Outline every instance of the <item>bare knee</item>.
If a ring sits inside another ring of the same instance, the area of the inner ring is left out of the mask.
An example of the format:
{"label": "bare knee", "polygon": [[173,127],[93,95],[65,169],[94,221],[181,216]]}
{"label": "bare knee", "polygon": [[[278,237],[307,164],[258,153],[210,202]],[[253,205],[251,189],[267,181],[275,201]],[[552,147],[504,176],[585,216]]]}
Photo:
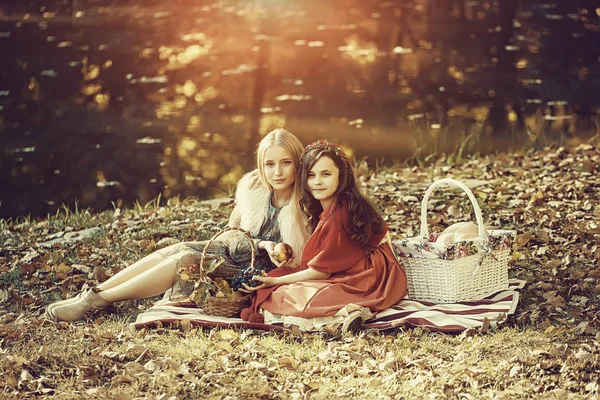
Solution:
{"label": "bare knee", "polygon": [[156,253],[157,253],[164,258],[166,258],[183,251],[185,248],[185,244],[184,242],[180,242],[163,248],[156,251]]}

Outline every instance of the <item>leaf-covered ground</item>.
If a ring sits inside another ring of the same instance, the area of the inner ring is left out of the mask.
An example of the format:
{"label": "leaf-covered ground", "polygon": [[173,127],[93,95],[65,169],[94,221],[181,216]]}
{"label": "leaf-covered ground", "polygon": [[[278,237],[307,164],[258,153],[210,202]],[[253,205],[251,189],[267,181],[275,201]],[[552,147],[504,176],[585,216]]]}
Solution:
{"label": "leaf-covered ground", "polygon": [[[388,332],[364,332],[357,336],[335,337],[294,333],[268,333],[250,330],[199,330],[184,322],[181,326],[136,331],[129,327],[137,312],[149,306],[154,299],[116,305],[111,313],[100,314],[93,320],[75,324],[46,322],[41,315],[47,303],[73,295],[86,283],[98,283],[151,251],[177,241],[206,239],[225,225],[231,207],[193,201],[171,201],[165,207],[145,206],[97,213],[64,211],[41,221],[0,222],[0,398],[52,397],[57,398],[387,398],[546,398],[550,399],[599,398],[600,341],[599,264],[600,213],[599,188],[600,150],[587,144],[573,149],[560,148],[531,153],[495,155],[449,166],[443,159],[426,168],[391,167],[375,172],[359,166],[359,177],[380,206],[395,235],[409,237],[419,233],[420,199],[432,180],[449,176],[466,181],[480,202],[488,225],[518,231],[509,276],[527,280],[516,314],[496,330],[471,330],[455,336],[432,333],[419,329]],[[472,219],[472,209],[465,196],[456,190],[441,189],[433,193],[428,222],[433,231],[456,221]]]}

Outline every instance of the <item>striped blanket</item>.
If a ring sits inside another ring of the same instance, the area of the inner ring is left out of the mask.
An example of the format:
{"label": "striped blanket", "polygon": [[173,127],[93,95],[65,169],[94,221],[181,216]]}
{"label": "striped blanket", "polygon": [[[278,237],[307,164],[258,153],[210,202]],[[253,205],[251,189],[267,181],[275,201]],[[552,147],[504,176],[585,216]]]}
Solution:
{"label": "striped blanket", "polygon": [[[401,327],[423,327],[429,330],[447,333],[458,333],[470,328],[478,328],[486,325],[494,327],[503,322],[507,316],[515,312],[519,298],[519,290],[525,286],[525,282],[518,280],[510,280],[508,289],[497,293],[482,300],[449,304],[437,304],[407,299],[402,300],[395,305],[374,315],[373,319],[365,322],[364,327],[381,331]],[[134,326],[138,328],[172,324],[187,320],[193,325],[203,327],[242,327],[266,330],[283,330],[290,329],[280,324],[250,323],[238,318],[229,318],[206,315],[192,302],[177,302],[161,301],[137,316]]]}

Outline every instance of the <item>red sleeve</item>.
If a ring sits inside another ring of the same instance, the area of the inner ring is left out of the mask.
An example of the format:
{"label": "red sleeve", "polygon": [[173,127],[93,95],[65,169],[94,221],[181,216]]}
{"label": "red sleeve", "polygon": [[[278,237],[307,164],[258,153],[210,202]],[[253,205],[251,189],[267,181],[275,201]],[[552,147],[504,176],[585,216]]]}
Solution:
{"label": "red sleeve", "polygon": [[315,231],[307,243],[304,250],[302,260],[302,264],[318,271],[332,274],[344,271],[352,267],[365,257],[365,251],[359,244],[351,242],[349,236],[343,228],[345,214],[339,208]]}

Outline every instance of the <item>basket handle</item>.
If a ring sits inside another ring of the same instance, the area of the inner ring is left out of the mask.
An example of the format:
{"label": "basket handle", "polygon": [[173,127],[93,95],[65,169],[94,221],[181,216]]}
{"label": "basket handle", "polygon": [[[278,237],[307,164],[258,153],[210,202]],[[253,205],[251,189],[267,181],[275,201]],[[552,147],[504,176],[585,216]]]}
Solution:
{"label": "basket handle", "polygon": [[421,204],[421,222],[420,233],[422,237],[427,238],[429,235],[427,220],[427,206],[430,195],[438,186],[445,184],[458,187],[464,191],[468,196],[472,204],[478,227],[478,235],[487,243],[487,235],[485,231],[481,210],[477,200],[469,188],[460,181],[450,178],[443,178],[432,183],[425,193],[424,197]]}
{"label": "basket handle", "polygon": [[251,267],[254,268],[255,264],[256,255],[256,251],[252,242],[252,236],[246,231],[240,228],[233,227],[222,230],[213,235],[205,246],[201,255],[200,266],[199,266],[201,278],[199,279],[202,281],[206,281],[206,274],[204,269],[204,265],[206,254],[208,249],[217,237],[226,232],[231,231],[239,231],[243,233],[251,242]]}

